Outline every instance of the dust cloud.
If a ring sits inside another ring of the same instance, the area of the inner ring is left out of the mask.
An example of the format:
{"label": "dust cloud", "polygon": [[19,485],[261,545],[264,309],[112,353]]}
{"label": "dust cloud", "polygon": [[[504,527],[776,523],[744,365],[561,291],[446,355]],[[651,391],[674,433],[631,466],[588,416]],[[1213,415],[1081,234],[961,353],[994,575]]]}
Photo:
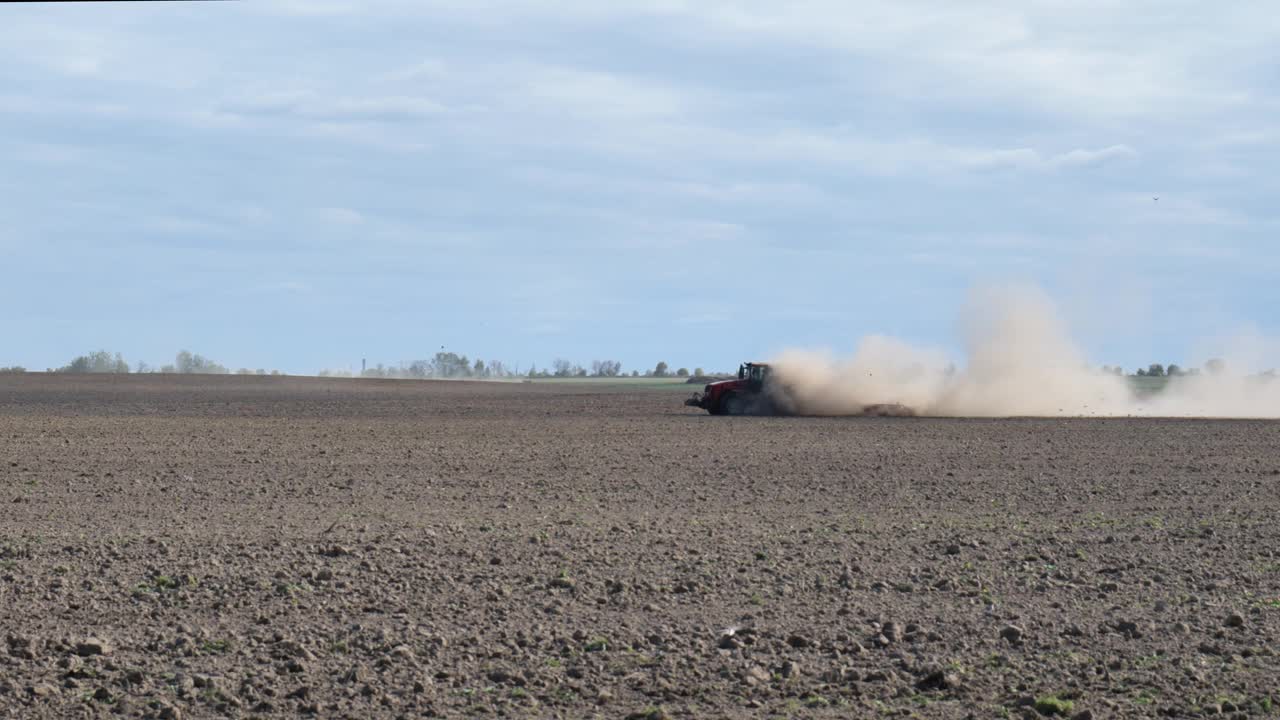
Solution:
{"label": "dust cloud", "polygon": [[882,335],[864,338],[852,357],[840,360],[825,352],[790,350],[773,359],[776,387],[784,389],[778,404],[795,413],[810,415],[859,415],[879,406],[906,406],[916,415],[962,417],[1144,416],[1155,417],[1280,418],[1280,380],[1234,372],[1229,356],[1222,371],[1174,377],[1159,392],[1142,392],[1127,379],[1092,367],[1060,318],[1052,302],[1043,292],[1026,286],[975,290],[960,312],[960,329],[964,341],[965,363],[957,369],[941,351],[920,348]]}

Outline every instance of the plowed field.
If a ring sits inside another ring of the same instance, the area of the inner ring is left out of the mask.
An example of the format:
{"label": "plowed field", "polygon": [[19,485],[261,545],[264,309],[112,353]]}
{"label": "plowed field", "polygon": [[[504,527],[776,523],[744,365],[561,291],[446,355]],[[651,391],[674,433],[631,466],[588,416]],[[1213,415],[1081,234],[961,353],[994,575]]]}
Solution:
{"label": "plowed field", "polygon": [[80,377],[31,374],[0,378],[0,716],[14,717],[628,717],[1035,717],[1267,716],[1280,704],[1280,422],[1226,421],[712,417],[682,406],[680,393],[615,386],[153,376]]}

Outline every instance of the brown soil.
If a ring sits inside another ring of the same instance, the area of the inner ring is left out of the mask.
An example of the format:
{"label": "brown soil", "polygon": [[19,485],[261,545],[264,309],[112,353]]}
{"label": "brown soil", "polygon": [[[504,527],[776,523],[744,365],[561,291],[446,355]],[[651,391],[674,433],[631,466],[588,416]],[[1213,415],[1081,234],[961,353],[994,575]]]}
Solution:
{"label": "brown soil", "polygon": [[1280,423],[1223,421],[712,417],[681,405],[682,394],[575,385],[430,383],[272,378],[74,377],[41,375],[0,377],[0,717],[417,717],[422,716],[599,717],[1019,717],[1058,712],[1096,717],[1267,715],[1280,703]]}

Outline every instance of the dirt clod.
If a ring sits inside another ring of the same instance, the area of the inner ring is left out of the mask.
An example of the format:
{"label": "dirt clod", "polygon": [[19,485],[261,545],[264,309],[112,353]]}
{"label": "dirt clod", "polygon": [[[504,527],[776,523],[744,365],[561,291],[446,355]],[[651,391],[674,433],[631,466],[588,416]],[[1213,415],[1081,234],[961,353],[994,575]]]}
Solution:
{"label": "dirt clod", "polygon": [[75,649],[76,654],[85,657],[110,654],[113,650],[112,645],[106,641],[98,638],[90,637],[76,644]]}

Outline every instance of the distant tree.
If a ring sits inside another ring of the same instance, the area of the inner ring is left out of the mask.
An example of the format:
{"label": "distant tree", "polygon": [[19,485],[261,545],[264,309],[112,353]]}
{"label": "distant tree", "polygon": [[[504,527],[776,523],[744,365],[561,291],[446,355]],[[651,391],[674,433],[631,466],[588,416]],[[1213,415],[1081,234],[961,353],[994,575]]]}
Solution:
{"label": "distant tree", "polygon": [[677,377],[689,377],[689,369],[681,367],[676,372]]}
{"label": "distant tree", "polygon": [[561,378],[570,377],[573,372],[573,366],[571,362],[562,358],[558,358],[553,361],[552,366],[554,377]]}
{"label": "distant tree", "polygon": [[667,377],[669,370],[669,365],[664,361],[658,362],[653,371],[653,377]]}
{"label": "distant tree", "polygon": [[471,363],[465,355],[459,355],[455,353],[442,351],[435,354],[434,358],[429,363],[425,363],[423,368],[426,377],[453,378],[466,377],[471,375]]}
{"label": "distant tree", "polygon": [[1166,370],[1166,374],[1170,377],[1178,377],[1186,374],[1181,367],[1176,364],[1170,364]]}
{"label": "distant tree", "polygon": [[1147,370],[1145,369],[1138,369],[1136,373],[1136,376],[1141,377],[1146,377],[1147,375]]}
{"label": "distant tree", "polygon": [[698,377],[702,377],[706,375],[705,370],[701,367],[696,367],[694,370],[694,375]]}
{"label": "distant tree", "polygon": [[537,367],[536,369],[536,364],[531,364],[528,373],[528,378],[534,378],[538,376]]}
{"label": "distant tree", "polygon": [[597,360],[592,362],[592,366],[591,375],[598,377],[617,377],[621,372],[621,363],[617,361],[601,361]]}
{"label": "distant tree", "polygon": [[1151,377],[1163,377],[1165,374],[1165,370],[1163,365],[1158,363],[1153,363],[1148,368],[1147,375]]}
{"label": "distant tree", "polygon": [[225,367],[213,361],[198,354],[194,354],[186,350],[182,350],[177,354],[175,364],[176,372],[183,374],[226,374],[230,371]]}
{"label": "distant tree", "polygon": [[482,378],[488,377],[488,370],[483,360],[476,359],[473,366],[472,372],[472,376]]}
{"label": "distant tree", "polygon": [[21,374],[26,372],[26,369],[23,367],[14,365],[16,366],[0,367],[0,374]]}
{"label": "distant tree", "polygon": [[58,372],[73,373],[116,373],[121,374],[129,372],[129,367],[119,352],[112,354],[104,350],[74,358],[69,364],[59,369]]}
{"label": "distant tree", "polygon": [[405,371],[409,378],[423,379],[431,376],[433,371],[431,363],[425,360],[417,360],[410,363]]}
{"label": "distant tree", "polygon": [[1218,375],[1223,373],[1226,369],[1226,364],[1224,360],[1218,358],[1214,358],[1205,363],[1205,371],[1213,375]]}
{"label": "distant tree", "polygon": [[634,377],[639,377],[639,371],[634,369],[631,373],[631,377],[636,378]]}

